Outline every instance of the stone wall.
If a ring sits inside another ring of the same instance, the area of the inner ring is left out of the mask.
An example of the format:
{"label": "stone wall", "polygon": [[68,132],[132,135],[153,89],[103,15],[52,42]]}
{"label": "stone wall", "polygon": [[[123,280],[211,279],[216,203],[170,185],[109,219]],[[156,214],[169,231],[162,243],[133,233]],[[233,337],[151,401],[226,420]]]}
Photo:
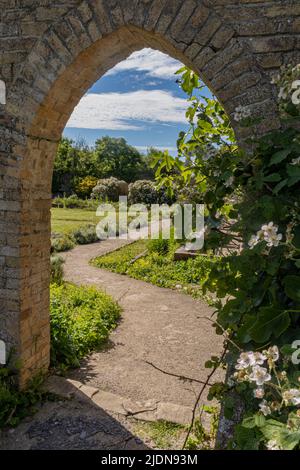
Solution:
{"label": "stone wall", "polygon": [[[300,62],[300,0],[122,0],[0,0],[0,80],[5,81],[7,92],[6,104],[0,104],[0,338],[10,346],[14,345],[22,360],[21,381],[23,385],[37,370],[47,368],[49,361],[49,306],[50,195],[53,160],[61,133],[75,106],[86,91],[103,73],[133,52],[146,46],[161,50],[182,61],[194,69],[216,94],[231,116],[238,105],[251,105],[253,114],[259,114],[265,117],[257,129],[259,133],[278,127],[276,93],[270,82],[271,75],[283,64]],[[237,136],[241,143],[245,137],[244,131],[233,122]]]}

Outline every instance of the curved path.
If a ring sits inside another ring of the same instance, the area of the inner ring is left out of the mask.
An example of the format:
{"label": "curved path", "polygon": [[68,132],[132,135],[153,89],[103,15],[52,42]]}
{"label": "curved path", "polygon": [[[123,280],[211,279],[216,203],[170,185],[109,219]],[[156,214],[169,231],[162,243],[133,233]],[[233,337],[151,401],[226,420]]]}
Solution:
{"label": "curved path", "polygon": [[158,367],[171,373],[187,375],[200,380],[205,380],[209,371],[203,366],[211,355],[218,355],[222,347],[222,337],[216,335],[213,328],[208,320],[201,318],[212,314],[212,309],[204,302],[195,300],[189,296],[170,289],[161,288],[145,282],[94,267],[89,264],[90,259],[114,250],[125,244],[123,240],[108,240],[95,244],[77,247],[65,255],[65,279],[77,284],[94,285],[104,290],[120,303],[123,310],[121,323],[110,336],[111,344],[106,350],[93,354],[84,362],[83,366],[71,375],[75,379],[101,389],[135,400],[151,399],[170,402],[179,405],[192,406],[194,402],[199,385],[184,382],[159,372],[145,361],[151,362]]}
{"label": "curved path", "polygon": [[[187,375],[199,380],[205,380],[209,371],[204,366],[205,361],[222,349],[222,338],[215,334],[210,322],[202,318],[211,314],[212,310],[203,302],[197,301],[186,295],[93,267],[89,265],[90,259],[117,249],[128,242],[120,240],[109,240],[90,245],[79,246],[64,255],[66,280],[82,285],[94,285],[112,295],[123,306],[122,320],[110,337],[110,343],[103,351],[91,354],[83,363],[81,368],[71,373],[68,379],[50,377],[47,388],[61,396],[62,401],[42,404],[35,415],[24,420],[17,428],[0,432],[0,449],[115,449],[119,450],[155,448],[155,443],[138,429],[138,420],[147,421],[163,420],[184,424],[190,423],[192,406],[201,385],[183,381],[160,372],[147,362],[171,373]],[[184,433],[172,444],[171,449],[180,449],[184,438]],[[220,380],[220,373],[213,380]]]}

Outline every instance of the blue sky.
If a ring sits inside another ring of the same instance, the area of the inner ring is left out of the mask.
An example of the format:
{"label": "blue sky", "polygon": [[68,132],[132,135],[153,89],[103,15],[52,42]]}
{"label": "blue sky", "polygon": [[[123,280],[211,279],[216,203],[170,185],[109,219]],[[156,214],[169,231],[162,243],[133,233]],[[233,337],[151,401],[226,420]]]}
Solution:
{"label": "blue sky", "polygon": [[185,111],[187,107],[186,97],[177,84],[175,73],[183,64],[162,53],[151,49],[144,49],[134,53],[126,60],[121,62],[98,81],[94,85],[82,99],[74,111],[64,131],[64,135],[75,140],[84,139],[89,145],[93,145],[96,139],[102,136],[123,137],[132,145],[145,152],[148,147],[153,146],[163,149],[168,149],[173,155],[176,150],[176,142],[179,132],[186,129]]}

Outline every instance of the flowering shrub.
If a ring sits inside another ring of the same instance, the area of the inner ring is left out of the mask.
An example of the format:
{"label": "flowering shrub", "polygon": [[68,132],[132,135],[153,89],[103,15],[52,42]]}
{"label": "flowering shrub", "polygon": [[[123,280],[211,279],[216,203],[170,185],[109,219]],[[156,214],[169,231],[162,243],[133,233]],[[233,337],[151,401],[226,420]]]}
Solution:
{"label": "flowering shrub", "polygon": [[273,346],[261,352],[250,351],[241,353],[235,367],[234,379],[237,383],[237,389],[245,393],[245,383],[246,390],[251,392],[258,403],[258,411],[253,415],[245,417],[241,425],[237,427],[236,434],[237,444],[243,442],[248,431],[249,440],[255,448],[264,447],[269,450],[292,449],[299,447],[300,439],[300,390],[299,386],[300,372],[295,370],[293,374],[287,374],[288,357],[280,357],[278,346]]}
{"label": "flowering shrub", "polygon": [[[232,251],[213,266],[204,286],[208,292],[215,292],[216,300],[215,326],[217,333],[226,335],[225,346],[229,363],[238,359],[235,380],[231,387],[241,396],[245,404],[246,419],[237,427],[232,447],[243,449],[274,448],[299,449],[300,426],[299,405],[299,384],[297,372],[288,352],[293,341],[300,338],[300,220],[299,201],[300,179],[300,136],[297,127],[300,116],[300,107],[297,103],[297,86],[300,82],[300,67],[286,67],[274,81],[280,88],[279,93],[282,127],[256,139],[253,134],[249,142],[253,151],[247,155],[236,147],[227,116],[216,101],[198,96],[201,86],[193,73],[186,69],[182,70],[181,86],[190,96],[191,105],[187,113],[191,128],[189,132],[180,135],[178,146],[180,158],[161,162],[156,176],[171,188],[176,184],[187,185],[191,179],[198,182],[198,190],[206,206],[210,221],[214,224],[221,218],[230,222],[230,229],[225,237],[221,229],[212,231],[215,245],[219,247],[235,239],[239,240],[242,250]],[[232,395],[227,395],[229,384],[219,385],[210,389],[210,397],[215,396],[223,400],[227,418],[233,415]],[[251,108],[238,107],[233,117],[242,126],[248,127],[259,123],[259,118],[252,118]],[[215,359],[207,362],[209,367],[216,363]],[[211,145],[215,148],[215,152],[209,152]],[[162,174],[161,168],[170,170]]]}
{"label": "flowering shrub", "polygon": [[93,189],[97,184],[97,178],[93,176],[86,176],[80,180],[76,186],[76,193],[78,196],[83,198],[90,197]]}
{"label": "flowering shrub", "polygon": [[129,185],[129,204],[152,204],[158,202],[158,195],[155,186],[153,182],[148,180],[139,180]]}
{"label": "flowering shrub", "polygon": [[278,75],[273,78],[272,83],[277,85],[279,90],[278,95],[280,110],[286,115],[290,118],[293,117],[298,118],[300,110],[300,64],[296,66],[289,65],[282,67],[281,71]]}
{"label": "flowering shrub", "polygon": [[158,189],[153,181],[146,180],[139,180],[129,185],[129,191],[128,198],[130,204],[147,204],[145,205],[156,204],[171,203],[172,201],[165,190],[162,188]]}
{"label": "flowering shrub", "polygon": [[128,190],[128,186],[126,182],[113,177],[98,180],[97,185],[93,188],[91,196],[92,198],[104,201],[108,200],[109,201],[116,202],[119,200],[119,196],[127,195]]}

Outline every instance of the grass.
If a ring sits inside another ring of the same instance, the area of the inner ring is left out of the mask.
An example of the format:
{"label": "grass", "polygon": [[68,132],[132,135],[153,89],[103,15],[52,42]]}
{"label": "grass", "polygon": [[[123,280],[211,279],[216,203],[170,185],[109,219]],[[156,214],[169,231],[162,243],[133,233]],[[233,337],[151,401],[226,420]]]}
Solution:
{"label": "grass", "polygon": [[103,268],[108,270],[114,272],[121,274],[129,274],[127,273],[130,261],[141,253],[146,250],[147,246],[147,240],[140,240],[115,251],[107,254],[99,258],[92,260],[92,264],[100,268]]}
{"label": "grass", "polygon": [[[145,281],[161,287],[174,289],[185,292],[195,297],[203,297],[202,286],[210,272],[212,265],[217,262],[218,258],[199,255],[197,258],[191,258],[185,261],[174,261],[173,256],[178,244],[171,241],[167,253],[161,254],[158,246],[158,251],[153,250],[153,242],[145,240],[140,240],[114,252],[94,259],[91,262],[94,266],[121,274],[125,274],[131,277]],[[132,264],[129,262],[138,255],[144,252],[147,248],[152,248],[147,254]]]}
{"label": "grass", "polygon": [[142,440],[149,439],[153,442],[156,448],[161,449],[167,450],[172,449],[180,449],[183,442],[186,430],[185,426],[168,422],[162,421],[156,422],[140,422],[135,425],[135,432]]}
{"label": "grass", "polygon": [[85,225],[92,224],[97,224],[100,219],[96,215],[96,211],[93,211],[85,209],[72,209],[56,208],[52,208],[51,213],[51,231],[57,233],[68,234],[81,227]]}

